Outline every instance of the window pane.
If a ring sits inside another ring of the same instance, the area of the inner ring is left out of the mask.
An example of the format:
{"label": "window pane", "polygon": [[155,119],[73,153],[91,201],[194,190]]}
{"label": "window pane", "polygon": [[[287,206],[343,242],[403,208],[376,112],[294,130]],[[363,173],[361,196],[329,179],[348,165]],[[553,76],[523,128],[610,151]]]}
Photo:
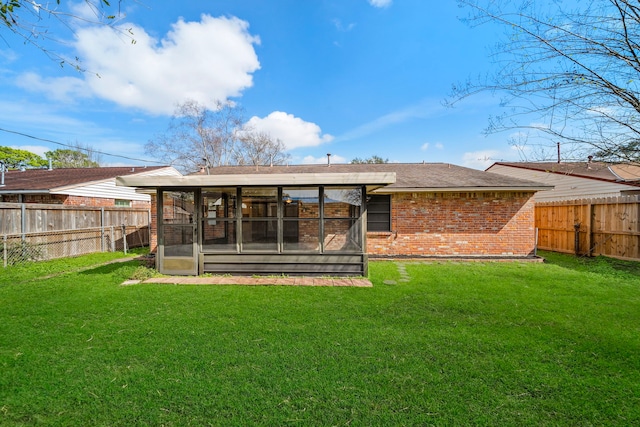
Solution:
{"label": "window pane", "polygon": [[163,225],[164,249],[164,256],[183,256],[188,257],[193,256],[193,226],[189,225]]}
{"label": "window pane", "polygon": [[283,237],[284,251],[319,251],[319,220],[314,219],[310,220],[289,220],[286,219],[283,221],[284,229]]}
{"label": "window pane", "polygon": [[260,251],[264,250],[273,251],[277,251],[277,220],[242,220],[242,247],[244,251]]}
{"label": "window pane", "polygon": [[203,227],[203,242],[202,246],[204,251],[237,251],[236,226],[235,220],[216,220],[213,225],[210,220],[205,219]]}
{"label": "window pane", "polygon": [[390,195],[373,195],[368,199],[367,206],[367,231],[390,231],[391,227],[390,202]]}
{"label": "window pane", "polygon": [[360,220],[356,219],[332,219],[324,221],[324,250],[328,252],[334,251],[347,252],[361,252],[362,246],[360,227]]}
{"label": "window pane", "polygon": [[242,213],[243,217],[252,218],[273,218],[277,217],[277,188],[273,187],[266,187],[262,188],[242,188]]}
{"label": "window pane", "polygon": [[194,192],[184,192],[175,191],[171,192],[163,192],[163,223],[168,224],[189,224],[193,222],[193,217],[195,212],[194,203]]}
{"label": "window pane", "polygon": [[324,214],[325,218],[358,218],[360,215],[360,209],[362,202],[362,192],[360,187],[342,187],[340,188],[326,188],[324,198]]}
{"label": "window pane", "polygon": [[319,191],[318,187],[304,188],[285,187],[283,190],[283,194],[284,218],[319,218]]}

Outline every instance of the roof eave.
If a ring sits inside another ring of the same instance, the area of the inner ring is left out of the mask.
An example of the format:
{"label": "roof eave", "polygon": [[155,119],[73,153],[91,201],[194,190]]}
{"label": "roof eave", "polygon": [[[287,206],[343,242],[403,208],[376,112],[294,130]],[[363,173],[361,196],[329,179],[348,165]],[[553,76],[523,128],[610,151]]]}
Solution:
{"label": "roof eave", "polygon": [[533,192],[551,190],[555,187],[553,186],[537,186],[533,187],[529,186],[505,186],[483,187],[474,186],[476,187],[395,187],[385,187],[374,191],[374,193],[432,193],[436,192],[440,193],[445,192],[511,192],[516,191]]}
{"label": "roof eave", "polygon": [[151,188],[172,187],[176,188],[201,187],[255,186],[272,186],[287,185],[291,186],[302,185],[388,185],[396,182],[396,172],[367,172],[365,173],[300,173],[270,174],[254,174],[244,175],[240,174],[226,175],[200,175],[178,176],[121,176],[116,178],[116,185],[143,188]]}
{"label": "roof eave", "polygon": [[52,194],[51,190],[47,189],[26,190],[14,189],[2,189],[2,187],[0,187],[0,194]]}

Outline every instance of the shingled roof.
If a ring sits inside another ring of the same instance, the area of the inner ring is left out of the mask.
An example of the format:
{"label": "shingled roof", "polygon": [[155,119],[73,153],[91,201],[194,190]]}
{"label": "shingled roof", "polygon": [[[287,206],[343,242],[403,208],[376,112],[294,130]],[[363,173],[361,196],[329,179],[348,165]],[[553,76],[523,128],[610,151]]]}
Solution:
{"label": "shingled roof", "polygon": [[137,167],[129,167],[70,168],[50,169],[29,169],[24,171],[12,170],[5,172],[4,177],[4,186],[0,186],[0,194],[5,193],[28,192],[50,192],[77,185],[84,185],[90,183],[95,183],[113,179],[118,176],[133,175],[165,168],[167,166]]}
{"label": "shingled roof", "polygon": [[559,163],[555,162],[497,162],[493,165],[499,165],[542,172],[552,173],[570,176],[586,178],[612,182],[623,183],[630,185],[640,185],[640,164],[613,164],[592,161],[590,162],[563,162]]}
{"label": "shingled roof", "polygon": [[[227,166],[210,168],[210,175],[199,174],[158,180],[153,182],[145,178],[131,180],[125,179],[120,184],[146,187],[163,186],[196,186],[219,185],[223,182],[228,184],[233,180],[232,176],[237,176],[239,184],[241,176],[245,185],[259,185],[271,176],[284,177],[280,184],[295,183],[294,179],[285,177],[292,175],[300,177],[315,175],[318,183],[322,184],[322,178],[336,175],[379,174],[395,175],[395,179],[384,183],[384,187],[377,190],[377,192],[422,191],[504,191],[511,190],[534,191],[548,189],[553,187],[540,183],[444,163],[387,163],[385,164],[341,164],[319,165],[269,166]],[[251,180],[252,175],[255,179]]]}

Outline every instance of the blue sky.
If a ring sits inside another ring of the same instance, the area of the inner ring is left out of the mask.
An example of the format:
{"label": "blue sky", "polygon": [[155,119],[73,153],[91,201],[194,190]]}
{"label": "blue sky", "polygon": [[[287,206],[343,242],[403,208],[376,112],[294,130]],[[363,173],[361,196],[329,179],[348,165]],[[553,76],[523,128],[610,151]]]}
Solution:
{"label": "blue sky", "polygon": [[[492,70],[487,50],[500,34],[493,27],[470,28],[458,20],[466,12],[458,8],[455,1],[395,0],[226,0],[164,2],[123,0],[121,26],[133,31],[134,44],[125,35],[114,35],[109,28],[84,24],[61,34],[66,42],[55,47],[68,57],[80,56],[87,71],[81,74],[69,66],[65,67],[4,31],[0,44],[0,128],[66,144],[78,143],[128,158],[100,156],[104,165],[140,165],[157,159],[144,151],[145,142],[166,130],[176,104],[188,98],[213,106],[216,100],[229,99],[243,107],[247,121],[286,143],[292,164],[326,162],[326,153],[332,153],[332,162],[346,163],[356,157],[380,156],[394,162],[446,162],[482,169],[499,160],[519,160],[518,153],[508,145],[508,135],[483,135],[489,113],[497,113],[499,100],[487,93],[472,97],[451,108],[441,106],[452,85]],[[12,133],[0,132],[0,145],[26,149],[42,155],[44,151],[65,147]],[[73,11],[83,15],[82,1]]]}

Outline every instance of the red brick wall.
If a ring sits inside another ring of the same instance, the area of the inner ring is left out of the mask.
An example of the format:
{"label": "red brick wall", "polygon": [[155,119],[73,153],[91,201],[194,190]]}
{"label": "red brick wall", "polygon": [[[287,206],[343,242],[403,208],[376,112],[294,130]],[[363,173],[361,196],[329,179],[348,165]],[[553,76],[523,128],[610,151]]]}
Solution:
{"label": "red brick wall", "polygon": [[[374,255],[397,256],[527,256],[534,250],[535,238],[533,193],[509,192],[501,193],[416,193],[396,194],[392,196],[392,233],[367,232],[367,253]],[[157,251],[157,223],[155,197],[152,197],[151,220],[151,251]]]}
{"label": "red brick wall", "polygon": [[393,195],[391,205],[391,233],[367,232],[367,253],[375,255],[398,256],[527,256],[534,250],[535,237],[533,193],[511,192],[492,192],[488,193],[406,193]]}
{"label": "red brick wall", "polygon": [[150,225],[150,252],[154,253],[157,251],[158,237],[158,228],[157,205],[157,198],[155,194],[151,194]]}

